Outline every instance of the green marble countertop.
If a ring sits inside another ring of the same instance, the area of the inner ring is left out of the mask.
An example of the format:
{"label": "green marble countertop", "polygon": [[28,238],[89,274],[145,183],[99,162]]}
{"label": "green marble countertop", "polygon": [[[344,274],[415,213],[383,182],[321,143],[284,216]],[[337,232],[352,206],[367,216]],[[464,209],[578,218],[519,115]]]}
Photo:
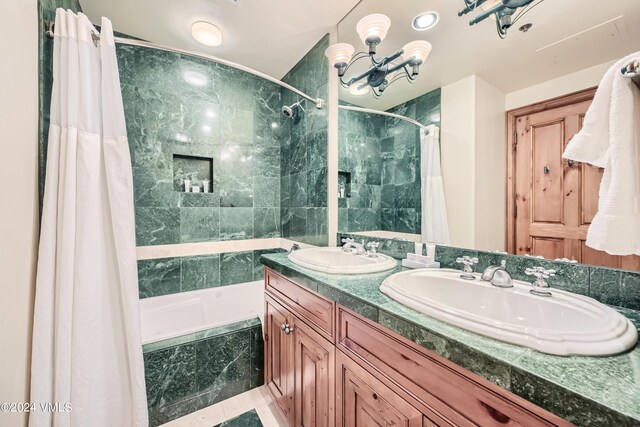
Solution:
{"label": "green marble countertop", "polygon": [[[563,357],[544,354],[531,349],[502,342],[473,333],[445,323],[401,305],[379,291],[380,284],[389,275],[406,269],[402,267],[383,273],[347,276],[325,274],[297,266],[288,260],[286,253],[262,255],[260,262],[299,283],[435,352],[463,367],[579,426],[640,426],[640,345],[621,355],[602,357]],[[640,312],[617,307],[613,307],[628,318],[640,329]]]}

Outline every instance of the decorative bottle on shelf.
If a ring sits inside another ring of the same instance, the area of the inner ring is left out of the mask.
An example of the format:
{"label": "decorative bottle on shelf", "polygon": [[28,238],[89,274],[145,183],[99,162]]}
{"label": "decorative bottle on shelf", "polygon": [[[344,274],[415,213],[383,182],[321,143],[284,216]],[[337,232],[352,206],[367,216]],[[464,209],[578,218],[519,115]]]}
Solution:
{"label": "decorative bottle on shelf", "polygon": [[345,196],[345,185],[344,183],[340,183],[339,190],[339,196],[340,198],[344,198]]}
{"label": "decorative bottle on shelf", "polygon": [[191,180],[189,178],[185,178],[184,180],[184,184],[185,192],[190,192],[191,188]]}
{"label": "decorative bottle on shelf", "polygon": [[203,193],[209,193],[209,191],[210,181],[207,179],[203,179],[205,180],[202,180],[203,189]]}

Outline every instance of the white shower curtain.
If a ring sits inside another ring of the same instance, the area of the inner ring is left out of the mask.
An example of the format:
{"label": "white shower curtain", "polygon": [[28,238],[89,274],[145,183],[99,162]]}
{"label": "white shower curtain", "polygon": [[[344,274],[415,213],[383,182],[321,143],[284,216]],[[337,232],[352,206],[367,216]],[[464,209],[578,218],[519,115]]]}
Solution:
{"label": "white shower curtain", "polygon": [[446,210],[444,189],[441,170],[439,139],[439,128],[434,125],[430,125],[424,130],[420,130],[421,156],[422,219],[421,223],[422,237],[423,242],[446,244],[450,243],[449,230]]}
{"label": "white shower curtain", "polygon": [[91,35],[95,30],[86,16],[58,9],[55,20],[53,87],[43,210],[38,264],[34,321],[31,391],[31,402],[60,404],[63,410],[50,412],[40,410],[30,413],[30,427],[60,426],[81,427],[148,426],[138,300],[132,175],[111,22],[103,17],[99,46],[94,45]]}

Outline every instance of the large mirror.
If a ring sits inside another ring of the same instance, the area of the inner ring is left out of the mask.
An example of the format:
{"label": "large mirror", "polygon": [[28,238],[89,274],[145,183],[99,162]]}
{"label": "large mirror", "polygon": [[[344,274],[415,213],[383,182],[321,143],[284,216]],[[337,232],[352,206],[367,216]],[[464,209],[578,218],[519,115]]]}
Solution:
{"label": "large mirror", "polygon": [[[500,3],[489,0],[464,16],[457,16],[465,7],[465,0],[436,1],[408,0],[401,2],[363,0],[338,25],[338,41],[355,46],[355,54],[344,72],[339,93],[339,232],[445,243],[460,247],[570,259],[585,263],[635,269],[640,267],[637,256],[612,256],[585,245],[587,230],[596,212],[602,170],[587,164],[563,161],[562,154],[569,139],[579,131],[597,85],[611,65],[640,46],[640,8],[636,0],[603,1],[536,1],[525,15],[500,16],[492,15],[472,26],[468,23]],[[381,42],[372,44],[376,61],[390,60],[389,76],[371,75],[371,82],[386,79],[381,90],[366,84],[366,78],[348,86],[349,81],[362,75],[372,64],[364,40],[377,31]],[[416,68],[394,53],[416,40],[428,41],[432,47],[426,60]],[[386,31],[384,20],[371,18],[371,13],[388,16],[390,25]],[[501,30],[510,19],[511,27],[505,32]],[[432,26],[421,31],[412,27]]]}

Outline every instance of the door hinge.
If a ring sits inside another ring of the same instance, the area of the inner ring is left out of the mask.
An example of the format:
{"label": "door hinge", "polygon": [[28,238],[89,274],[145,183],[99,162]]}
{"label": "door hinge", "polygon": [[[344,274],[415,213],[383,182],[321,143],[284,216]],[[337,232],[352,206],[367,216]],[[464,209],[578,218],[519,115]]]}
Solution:
{"label": "door hinge", "polygon": [[518,135],[517,131],[514,131],[513,139],[514,149],[517,145],[518,141]]}

